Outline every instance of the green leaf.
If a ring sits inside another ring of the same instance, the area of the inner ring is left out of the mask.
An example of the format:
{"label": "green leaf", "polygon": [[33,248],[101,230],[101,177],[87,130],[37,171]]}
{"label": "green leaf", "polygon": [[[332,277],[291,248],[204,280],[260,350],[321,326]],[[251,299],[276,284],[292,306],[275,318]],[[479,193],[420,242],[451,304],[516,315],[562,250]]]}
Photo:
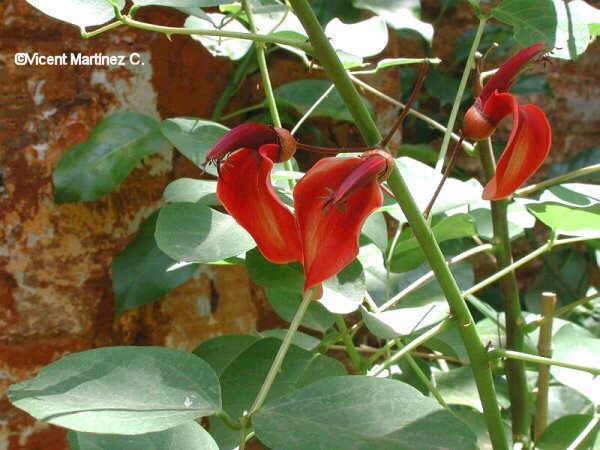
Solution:
{"label": "green leaf", "polygon": [[[234,417],[240,416],[245,410],[249,410],[263,382],[281,343],[280,339],[266,338],[255,343],[247,349],[230,364],[220,377],[223,390],[223,409]],[[305,385],[322,378],[342,375],[346,373],[344,367],[339,361],[323,355],[317,355],[295,346],[291,346],[285,358],[281,369],[269,392],[267,402],[293,392]]]}
{"label": "green leaf", "polygon": [[[433,168],[417,160],[407,157],[396,158],[396,164],[403,175],[406,183],[418,206],[422,210],[426,208],[441,178],[441,174],[437,173]],[[480,183],[474,179],[464,181],[454,178],[448,178],[445,185],[435,203],[432,209],[431,215],[438,214],[457,207],[474,203],[480,202],[483,189]],[[406,219],[398,204],[394,200],[386,199],[385,206],[380,209],[389,213],[397,220],[404,223]]]}
{"label": "green leaf", "polygon": [[360,21],[362,17],[361,11],[353,7],[352,0],[315,0],[311,2],[311,7],[317,18],[323,27],[331,20],[334,18],[338,18],[345,23],[354,23]]}
{"label": "green leaf", "polygon": [[552,56],[564,59],[576,60],[586,50],[592,39],[590,32],[589,26],[594,18],[588,9],[590,6],[582,0],[574,0],[568,3],[558,0],[554,0],[554,4],[557,12],[558,23],[555,47],[552,52]]}
{"label": "green leaf", "polygon": [[[219,56],[226,57],[232,60],[239,60],[244,56],[252,44],[252,41],[248,40],[233,38],[228,38],[213,36],[206,36],[193,34],[191,37],[202,44],[213,56]],[[236,19],[231,20],[225,15],[217,13],[209,13],[210,22],[194,16],[189,16],[184,23],[184,28],[212,31],[220,30],[223,31],[248,33],[248,30]]]}
{"label": "green leaf", "polygon": [[[553,341],[554,350],[552,358],[560,361],[586,365],[592,367],[600,368],[600,339],[594,338],[592,334],[579,327],[572,324],[564,325],[554,336]],[[600,404],[600,378],[586,372],[556,366],[552,366],[551,371],[552,375],[560,382],[578,391],[586,396],[596,404]]]}
{"label": "green leaf", "polygon": [[[435,383],[441,395],[447,403],[453,404],[470,406],[480,412],[483,410],[472,371],[470,367],[462,367],[443,372],[434,372]],[[506,380],[501,377],[495,377],[494,382],[496,388],[498,400],[502,407],[509,407],[510,403],[508,396],[508,386]]]}
{"label": "green leaf", "polygon": [[135,239],[120,253],[114,259],[111,266],[111,271],[115,296],[115,307],[118,315],[128,310],[157,300],[189,279],[197,268],[198,264],[191,264],[175,270],[168,270],[177,262],[166,255],[157,247],[154,235],[159,212],[155,212],[145,221]]}
{"label": "green leaf", "polygon": [[[508,205],[507,212],[508,226],[509,236],[511,240],[521,236],[526,228],[533,228],[536,221],[534,216],[528,212],[527,205],[536,202],[533,200],[521,198],[516,198]],[[494,236],[490,202],[483,201],[471,205],[471,209],[468,214],[475,220],[477,231],[480,237],[491,240]]]}
{"label": "green leaf", "polygon": [[197,418],[213,414],[221,409],[221,396],[218,378],[209,365],[201,359],[189,353],[161,347],[105,347],[68,355],[44,367],[35,378],[10,386],[8,392],[9,401],[39,420],[74,430],[93,433],[139,434],[161,431],[186,423]]}
{"label": "green leaf", "polygon": [[156,243],[162,251],[177,261],[207,263],[221,260],[241,254],[256,245],[248,233],[230,216],[216,211],[205,205],[198,203],[171,203],[161,209],[156,226]]}
{"label": "green leaf", "polygon": [[67,434],[71,450],[153,450],[176,449],[190,449],[219,450],[214,440],[204,428],[195,421],[191,421],[164,431],[141,434],[133,436],[127,435],[105,434],[87,433],[71,431]]}
{"label": "green leaf", "polygon": [[600,202],[588,207],[579,208],[568,206],[563,204],[550,202],[543,202],[545,203],[532,204],[527,207],[539,220],[558,233],[573,236],[590,236],[590,238],[598,237],[600,233]]}
{"label": "green leaf", "polygon": [[164,149],[165,140],[160,133],[158,121],[148,116],[131,112],[124,112],[110,115],[94,128],[86,141],[69,149],[63,156],[53,174],[55,201],[60,203],[97,200],[116,188],[143,158]]}
{"label": "green leaf", "polygon": [[366,20],[352,24],[345,24],[336,17],[328,23],[325,32],[329,39],[334,49],[353,55],[364,57],[374,56],[384,50],[388,41],[388,31],[385,22],[377,15]]}
{"label": "green leaf", "polygon": [[426,41],[431,42],[433,38],[434,30],[432,25],[420,20],[420,2],[417,0],[405,0],[400,2],[396,0],[355,0],[355,7],[369,10],[380,16],[393,28],[398,30],[403,29],[407,29],[412,30],[420,34]]}
{"label": "green leaf", "polygon": [[[424,86],[428,94],[440,101],[441,106],[450,105],[454,103],[456,95],[458,91],[460,80],[450,76],[440,70],[434,69],[430,69],[424,83]],[[468,91],[463,94],[462,103],[472,98],[472,94]]]}
{"label": "green leaf", "polygon": [[[536,448],[540,450],[563,450],[571,447],[570,446],[583,431],[593,418],[592,415],[575,414],[563,417],[551,423],[546,429],[536,444]],[[592,450],[600,448],[600,439],[598,434],[600,429],[597,425],[577,447],[578,450]]]}
{"label": "green leaf", "polygon": [[[275,96],[278,104],[292,109],[298,114],[305,114],[330,86],[330,82],[325,80],[300,80],[282,85],[275,90]],[[310,117],[329,117],[335,120],[354,122],[353,118],[346,106],[337,90],[335,88],[319,105],[312,113]],[[373,114],[373,110],[367,100],[363,100]]]}
{"label": "green leaf", "polygon": [[[463,405],[456,405],[452,404],[450,407],[454,414],[464,422],[477,436],[477,448],[481,450],[493,450],[493,448],[487,428],[484,415],[482,413],[471,407]],[[504,420],[502,423],[506,437],[507,442],[510,442],[510,428]]]}
{"label": "green leaf", "polygon": [[[310,351],[314,350],[321,344],[320,340],[314,337],[304,333],[296,331],[292,339],[292,344],[297,346],[305,350]],[[260,335],[265,338],[270,337],[276,338],[280,340],[283,340],[288,330],[284,329],[271,329],[269,330],[264,330],[260,332]]]}
{"label": "green leaf", "polygon": [[327,377],[289,395],[266,403],[252,418],[258,438],[269,447],[290,450],[322,449],[415,450],[440,448],[475,449],[476,436],[464,424],[449,412],[440,408],[435,401],[422,395],[419,391],[400,381],[363,376]]}
{"label": "green leaf", "polygon": [[199,202],[211,206],[220,206],[220,203],[216,196],[216,192],[217,182],[201,179],[181,178],[171,182],[165,189],[163,193],[163,200],[168,203],[182,203],[186,202],[195,203]]}
{"label": "green leaf", "polygon": [[[466,214],[461,213],[444,218],[431,228],[437,242],[443,242],[449,240],[463,237],[474,236],[477,232],[473,218]],[[398,241],[395,248],[390,266],[392,271],[402,272],[417,267],[425,258],[416,237],[412,236]],[[405,236],[411,236],[408,232]]]}
{"label": "green leaf", "polygon": [[[269,302],[277,314],[290,323],[301,301],[304,281],[301,266],[297,264],[274,264],[266,260],[256,248],[246,254],[246,267],[253,282],[263,287]],[[308,308],[301,323],[305,327],[322,332],[326,331],[334,322],[334,316],[319,302],[312,302]]]}
{"label": "green leaf", "polygon": [[203,342],[194,349],[193,353],[204,360],[212,367],[219,377],[238,356],[260,339],[260,337],[248,335],[226,335],[216,337]]}
{"label": "green leaf", "polygon": [[512,25],[514,29],[515,39],[523,46],[528,46],[538,42],[545,42],[548,48],[554,48],[556,41],[556,34],[558,23],[557,12],[553,0],[536,0],[534,3],[529,0],[504,0],[492,10],[492,16],[501,21]]}
{"label": "green leaf", "polygon": [[367,217],[362,229],[362,234],[379,248],[383,252],[385,252],[388,244],[387,225],[383,213],[376,212]]}
{"label": "green leaf", "polygon": [[[27,0],[28,3],[45,14],[59,20],[84,28],[90,26],[101,25],[115,18],[114,8],[110,3],[105,0],[55,0],[51,1],[43,0]],[[121,10],[125,4],[125,0],[112,0]]]}
{"label": "green leaf", "polygon": [[212,175],[217,175],[216,167],[209,165],[204,166],[207,153],[212,147],[229,129],[222,125],[215,122],[189,117],[179,117],[164,120],[161,124],[161,130],[164,135],[178,150],[198,167],[202,168]]}
{"label": "green leaf", "polygon": [[568,206],[579,207],[588,207],[600,203],[600,186],[591,184],[571,183],[551,187],[542,192],[539,201],[542,202],[554,202],[561,203]]}

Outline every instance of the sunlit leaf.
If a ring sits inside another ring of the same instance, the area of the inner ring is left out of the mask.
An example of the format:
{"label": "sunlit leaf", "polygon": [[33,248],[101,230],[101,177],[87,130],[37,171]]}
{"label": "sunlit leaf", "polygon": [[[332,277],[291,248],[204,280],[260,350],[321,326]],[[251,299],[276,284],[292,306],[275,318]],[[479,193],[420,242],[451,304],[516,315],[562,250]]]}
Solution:
{"label": "sunlit leaf", "polygon": [[[113,6],[105,0],[55,0],[51,1],[43,0],[27,0],[27,2],[47,15],[59,20],[73,24],[83,28],[90,26],[99,25],[103,24],[115,18],[115,14]],[[125,0],[113,0],[114,4],[118,5],[120,10],[125,6]]]}
{"label": "sunlit leaf", "polygon": [[[234,60],[238,60],[244,56],[252,44],[252,41],[242,39],[213,36],[206,36],[194,34],[190,36],[199,42],[214,56],[222,56]],[[242,32],[247,33],[248,31],[240,22],[234,19],[230,20],[225,15],[217,13],[209,13],[208,15],[212,23],[194,16],[189,16],[184,23],[184,28],[212,31],[218,30],[234,32]]]}
{"label": "sunlit leaf", "polygon": [[363,57],[373,56],[379,53],[386,47],[388,39],[388,31],[385,22],[378,15],[364,21],[352,24],[345,24],[336,18],[330,21],[325,30],[326,35],[330,38],[330,42],[334,48],[345,52],[351,54]]}

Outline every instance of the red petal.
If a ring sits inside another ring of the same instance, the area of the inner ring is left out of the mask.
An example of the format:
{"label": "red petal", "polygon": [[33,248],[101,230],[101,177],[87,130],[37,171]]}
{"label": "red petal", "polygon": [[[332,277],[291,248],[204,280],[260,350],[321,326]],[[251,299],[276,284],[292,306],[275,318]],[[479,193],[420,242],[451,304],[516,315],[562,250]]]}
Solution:
{"label": "red petal", "polygon": [[235,127],[227,132],[223,137],[219,139],[207,154],[207,161],[215,161],[220,159],[230,152],[244,147],[253,148],[257,148],[264,144],[272,143],[274,144],[278,142],[278,137],[277,133],[272,127],[259,123],[247,123]]}
{"label": "red petal", "polygon": [[366,163],[362,158],[324,158],[316,163],[298,183],[294,190],[294,199],[296,214],[303,246],[304,256],[305,290],[310,288],[335,275],[355,259],[358,253],[358,241],[361,228],[368,215],[382,204],[383,198],[378,182],[374,179],[351,192],[343,208],[327,206],[331,201],[331,197],[357,168]]}
{"label": "red petal", "polygon": [[513,56],[500,66],[497,72],[488,80],[478,98],[480,105],[485,104],[487,100],[495,91],[506,92],[510,89],[514,81],[525,65],[533,58],[545,52],[545,43],[536,43],[522,50]]}
{"label": "red petal", "polygon": [[[551,144],[551,127],[543,111],[534,105],[519,105],[514,101],[508,101],[504,99],[497,99],[499,104],[505,107],[510,104],[512,109],[513,117],[513,126],[509,140],[497,165],[495,176],[486,185],[482,197],[487,200],[496,200],[504,198],[512,194],[531,176],[537,171],[548,155]],[[502,96],[513,97],[509,94],[494,94],[498,97]],[[493,106],[495,101],[493,96],[488,102]],[[499,106],[496,112],[503,113]]]}
{"label": "red petal", "polygon": [[256,242],[259,249],[266,259],[274,263],[286,263],[294,261],[302,261],[302,251],[296,223],[293,213],[285,206],[275,192],[271,184],[270,175],[273,165],[273,159],[277,158],[280,151],[279,146],[274,144],[262,145],[259,150],[245,148],[229,156],[222,165],[217,186],[217,195],[227,211],[234,217],[237,222],[249,232]]}

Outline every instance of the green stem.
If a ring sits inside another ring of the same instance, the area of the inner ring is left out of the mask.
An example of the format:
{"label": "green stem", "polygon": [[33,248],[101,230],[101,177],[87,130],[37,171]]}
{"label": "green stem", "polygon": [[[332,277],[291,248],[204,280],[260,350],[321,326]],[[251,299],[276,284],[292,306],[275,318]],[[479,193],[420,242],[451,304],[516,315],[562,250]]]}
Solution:
{"label": "green stem", "polygon": [[242,428],[242,424],[232,418],[223,410],[222,410],[215,414],[215,415],[221,419],[228,427],[234,430],[241,430]]}
{"label": "green stem", "polygon": [[451,411],[448,405],[443,398],[441,394],[435,385],[431,381],[416,362],[410,353],[405,356],[408,363],[419,378],[425,385],[429,390],[434,397],[442,407]]}
{"label": "green stem", "polygon": [[180,35],[196,35],[220,37],[241,39],[264,43],[278,44],[290,46],[304,51],[308,53],[313,52],[308,44],[294,39],[282,38],[272,35],[265,35],[253,33],[235,32],[220,30],[211,30],[173,27],[151,24],[138,21],[124,15],[121,20],[123,24],[125,24],[135,28],[162,33],[168,36],[177,34]]}
{"label": "green stem", "polygon": [[590,373],[597,376],[600,375],[600,368],[585,366],[577,364],[560,361],[545,357],[519,352],[503,349],[495,349],[488,352],[488,359],[493,360],[500,358],[507,358],[521,361],[562,367]]}
{"label": "green stem", "polygon": [[81,37],[85,39],[91,38],[96,36],[107,31],[111,30],[123,25],[123,22],[119,21],[116,21],[99,28],[90,32],[85,31],[87,30],[82,29],[81,32]]}
{"label": "green stem", "polygon": [[357,350],[351,337],[346,326],[343,316],[336,314],[335,316],[336,324],[341,333],[345,346],[347,352],[350,358],[352,365],[357,373],[363,373],[363,361]]}
{"label": "green stem", "polygon": [[420,346],[427,341],[450,328],[454,323],[453,319],[448,318],[419,336],[403,347],[397,352],[385,361],[371,376],[376,376],[380,374],[396,362],[406,355]]}
{"label": "green stem", "polygon": [[555,318],[563,316],[567,314],[577,307],[585,304],[595,299],[600,297],[600,293],[596,293],[591,295],[574,301],[558,309],[551,314],[547,315],[528,323],[525,328],[526,332],[528,333],[533,331],[547,322],[552,320]]}
{"label": "green stem", "polygon": [[600,239],[600,234],[596,236],[588,236],[563,239],[555,241],[549,241],[532,252],[480,282],[463,292],[463,296],[471,295],[498,280],[518,268],[526,264],[539,256],[545,252],[550,250],[555,247],[572,243],[595,239]]}
{"label": "green stem", "polygon": [[387,342],[387,343],[372,354],[367,361],[367,366],[370,367],[382,356],[390,351],[396,344],[395,340],[391,340]]}
{"label": "green stem", "polygon": [[305,293],[301,302],[293,318],[289,328],[282,342],[260,390],[248,414],[250,416],[258,410],[262,406],[279,371],[296,332],[308,307],[311,303],[314,290],[311,289]]}
{"label": "green stem", "polygon": [[516,191],[514,195],[523,196],[527,196],[551,186],[565,182],[575,178],[600,171],[600,164],[597,164],[579,169],[544,181],[533,185],[522,188]]}
{"label": "green stem", "polygon": [[223,91],[216,104],[211,117],[212,121],[219,121],[223,111],[235,93],[239,88],[247,75],[252,62],[254,58],[256,45],[254,44],[248,51],[237,66],[233,75],[229,81],[227,86]]}
{"label": "green stem", "polygon": [[[422,286],[430,280],[434,278],[435,275],[433,271],[430,271],[419,278],[397,294],[379,308],[379,311],[384,311],[390,308],[407,295]],[[483,244],[470,249],[448,260],[446,264],[450,265],[455,264],[483,251],[488,251],[492,249],[492,244]]]}
{"label": "green stem", "polygon": [[237,116],[260,109],[264,107],[265,107],[264,102],[262,102],[259,104],[252,105],[242,108],[241,108],[228,114],[221,116],[220,120],[222,121],[226,121]]}
{"label": "green stem", "polygon": [[467,82],[474,66],[475,58],[475,54],[479,45],[487,19],[488,18],[482,17],[479,23],[465,66],[448,122],[441,147],[438,161],[436,165],[436,170],[441,172],[441,170],[448,148],[450,140],[450,136],[454,128],[456,119],[462,100]]}
{"label": "green stem", "polygon": [[[490,368],[486,356],[485,351],[468,308],[436,242],[432,232],[426,223],[407,187],[397,167],[394,166],[389,180],[389,184],[439,281],[441,287],[449,302],[463,341],[469,355],[474,376],[478,389],[491,442],[496,450],[503,450],[508,448]],[[311,41],[314,53],[338,90],[360,131],[367,145],[375,145],[382,137],[357,91],[306,0],[290,0],[297,16],[303,25]]]}
{"label": "green stem", "polygon": [[[350,77],[354,83],[358,85],[362,88],[376,96],[381,98],[392,104],[401,108],[405,108],[406,105],[371,86],[365,82],[350,74]],[[408,113],[425,122],[437,130],[444,132],[446,131],[446,127],[442,124],[432,119],[426,115],[416,110],[411,108]],[[474,146],[463,140],[462,145],[463,149],[469,153],[474,153]],[[457,142],[460,138],[459,134],[451,133],[451,138]]]}
{"label": "green stem", "polygon": [[[530,440],[531,416],[529,404],[529,393],[525,371],[525,364],[518,360],[507,360],[506,368],[511,406],[511,414],[513,438],[515,442],[525,442]],[[500,279],[500,285],[503,295],[505,315],[507,349],[523,352],[525,339],[524,326],[525,322],[522,314],[518,287],[515,273],[513,269]],[[507,213],[508,199],[503,199],[491,202],[491,210],[493,229],[494,252],[496,256],[498,268],[503,269],[513,264],[508,225]],[[488,181],[495,175],[495,163],[490,138],[479,143],[477,149]]]}

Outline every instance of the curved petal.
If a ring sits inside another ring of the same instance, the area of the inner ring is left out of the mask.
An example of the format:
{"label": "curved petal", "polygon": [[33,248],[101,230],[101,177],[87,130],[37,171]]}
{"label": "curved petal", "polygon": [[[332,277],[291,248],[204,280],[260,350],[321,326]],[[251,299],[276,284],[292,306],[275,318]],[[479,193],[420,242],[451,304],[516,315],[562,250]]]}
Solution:
{"label": "curved petal", "polygon": [[544,43],[540,42],[532,45],[522,50],[513,56],[500,66],[498,70],[487,82],[483,88],[478,98],[481,104],[485,104],[488,99],[495,91],[504,92],[508,91],[516,78],[522,70],[525,65],[533,58],[544,53],[546,49]]}
{"label": "curved petal", "polygon": [[376,178],[362,185],[348,194],[342,205],[330,205],[332,197],[344,182],[366,160],[359,158],[324,158],[316,163],[298,183],[294,190],[294,199],[297,219],[303,246],[304,257],[305,291],[310,288],[335,275],[355,259],[358,253],[358,241],[361,228],[368,215],[382,204],[383,196]]}
{"label": "curved petal", "polygon": [[227,211],[235,218],[237,222],[249,232],[256,242],[259,249],[265,258],[274,263],[286,263],[294,261],[302,261],[302,253],[300,240],[294,215],[283,203],[277,195],[271,184],[270,175],[273,165],[273,159],[277,157],[280,151],[279,146],[274,144],[262,145],[259,150],[245,148],[229,156],[222,165],[217,185],[217,195]]}
{"label": "curved petal", "polygon": [[251,148],[257,148],[262,145],[270,143],[274,144],[278,142],[278,134],[272,127],[259,123],[247,123],[235,127],[223,135],[214,145],[209,151],[207,155],[207,162],[219,160],[229,153],[235,150],[246,147]]}
{"label": "curved petal", "polygon": [[508,143],[498,162],[495,175],[484,188],[483,198],[487,200],[496,200],[504,198],[512,194],[531,176],[537,171],[548,155],[551,144],[551,127],[543,111],[535,105],[519,105],[514,102],[513,117],[513,126]]}

